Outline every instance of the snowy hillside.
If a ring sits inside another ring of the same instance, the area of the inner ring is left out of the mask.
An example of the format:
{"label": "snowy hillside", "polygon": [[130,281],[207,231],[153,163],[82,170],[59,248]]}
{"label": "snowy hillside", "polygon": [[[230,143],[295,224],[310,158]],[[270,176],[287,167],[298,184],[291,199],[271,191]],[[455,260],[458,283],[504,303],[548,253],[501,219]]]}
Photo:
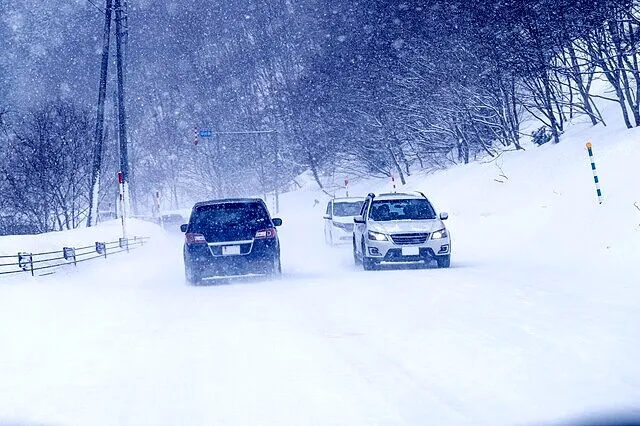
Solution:
{"label": "snowy hillside", "polygon": [[[449,211],[453,246],[452,269],[420,269],[365,272],[354,266],[350,246],[331,249],[323,244],[322,218],[326,197],[322,192],[306,189],[281,196],[283,275],[282,281],[233,281],[198,288],[185,285],[180,235],[156,236],[149,245],[127,256],[46,277],[0,283],[0,424],[56,424],[328,425],[408,424],[464,425],[564,424],[614,412],[640,410],[640,271],[636,262],[640,255],[640,182],[640,132],[578,125],[565,134],[561,143],[504,154],[494,161],[463,166],[430,175],[410,177],[406,189],[425,191],[440,211]],[[592,140],[605,201],[598,205],[585,144]],[[350,188],[351,194],[390,190],[390,183],[382,179],[356,182]],[[4,252],[8,243],[13,237],[0,239]]]}

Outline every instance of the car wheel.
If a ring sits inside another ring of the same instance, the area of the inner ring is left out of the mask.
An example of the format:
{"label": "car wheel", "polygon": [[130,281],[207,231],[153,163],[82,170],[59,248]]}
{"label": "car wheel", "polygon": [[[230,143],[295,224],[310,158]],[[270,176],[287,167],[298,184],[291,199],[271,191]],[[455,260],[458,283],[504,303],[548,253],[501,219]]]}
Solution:
{"label": "car wheel", "polygon": [[379,263],[376,261],[372,259],[365,257],[363,257],[363,269],[367,271],[371,271],[379,269]]}
{"label": "car wheel", "polygon": [[267,275],[274,278],[280,277],[282,272],[280,255],[277,255],[267,267]]}
{"label": "car wheel", "polygon": [[357,253],[356,247],[355,236],[353,239],[353,254],[354,264],[357,266],[361,265],[360,264],[360,259]]}
{"label": "car wheel", "polygon": [[281,260],[280,255],[278,255],[274,266],[274,276],[281,276],[282,272]]}
{"label": "car wheel", "polygon": [[369,271],[378,269],[378,262],[372,259],[367,257],[365,254],[366,250],[365,251],[366,248],[363,241],[362,246],[362,265],[364,270]]}
{"label": "car wheel", "polygon": [[436,256],[436,260],[438,268],[449,268],[450,266],[450,255],[443,255],[441,256]]}
{"label": "car wheel", "polygon": [[185,277],[189,284],[193,285],[197,285],[201,284],[202,280],[202,276],[199,270],[194,270],[192,266],[187,263],[189,262],[185,262]]}

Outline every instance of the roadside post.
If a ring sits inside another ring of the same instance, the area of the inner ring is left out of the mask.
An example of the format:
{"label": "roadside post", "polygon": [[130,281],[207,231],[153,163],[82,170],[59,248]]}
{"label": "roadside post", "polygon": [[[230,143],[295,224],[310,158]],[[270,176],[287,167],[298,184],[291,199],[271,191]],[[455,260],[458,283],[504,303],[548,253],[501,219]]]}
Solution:
{"label": "roadside post", "polygon": [[591,165],[591,169],[593,174],[599,204],[602,204],[603,202],[602,192],[600,186],[599,177],[598,177],[595,163],[593,153],[592,146],[593,148],[591,141],[586,144]]}
{"label": "roadside post", "polygon": [[161,203],[161,196],[160,191],[155,191],[154,198],[154,214],[157,214],[158,223],[162,228],[163,226],[163,221],[160,207]]}
{"label": "roadside post", "polygon": [[63,256],[65,260],[69,261],[73,261],[75,267],[76,265],[77,267],[77,260],[76,255],[75,248],[71,247],[63,247]]}
{"label": "roadside post", "polygon": [[122,227],[122,235],[125,240],[126,238],[126,215],[127,215],[124,196],[124,189],[125,191],[123,175],[121,171],[118,174],[119,187],[120,203],[120,208]]}

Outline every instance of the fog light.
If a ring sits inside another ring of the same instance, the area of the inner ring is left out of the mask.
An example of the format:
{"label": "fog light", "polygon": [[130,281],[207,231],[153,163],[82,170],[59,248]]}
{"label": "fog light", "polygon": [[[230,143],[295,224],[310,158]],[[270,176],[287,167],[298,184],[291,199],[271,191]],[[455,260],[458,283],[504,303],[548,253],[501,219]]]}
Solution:
{"label": "fog light", "polygon": [[369,253],[370,255],[379,256],[380,254],[379,249],[376,247],[369,247]]}
{"label": "fog light", "polygon": [[449,245],[442,245],[440,248],[439,252],[437,253],[447,253],[449,250]]}

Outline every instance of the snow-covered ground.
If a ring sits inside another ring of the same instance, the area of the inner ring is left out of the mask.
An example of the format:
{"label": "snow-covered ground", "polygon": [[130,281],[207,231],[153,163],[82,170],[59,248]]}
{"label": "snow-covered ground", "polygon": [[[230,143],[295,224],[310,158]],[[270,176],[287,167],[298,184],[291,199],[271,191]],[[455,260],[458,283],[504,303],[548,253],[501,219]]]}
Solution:
{"label": "snow-covered ground", "polygon": [[[506,153],[494,162],[467,165],[426,176],[411,176],[406,189],[424,190],[440,210],[449,212],[454,254],[451,270],[422,269],[364,272],[354,266],[349,247],[331,249],[323,245],[322,217],[325,199],[319,191],[303,190],[281,197],[283,224],[281,231],[284,277],[278,281],[249,280],[199,287],[184,284],[180,235],[163,235],[145,225],[138,233],[154,233],[152,242],[133,253],[57,272],[53,276],[0,278],[0,423],[51,425],[399,425],[504,425],[555,424],[602,413],[640,411],[640,212],[633,203],[640,205],[640,132],[575,125],[558,146],[529,147],[527,152]],[[606,203],[598,205],[584,142],[592,140]],[[351,193],[388,190],[389,182],[370,180],[352,185]],[[21,237],[0,240],[4,252],[15,252]]]}

